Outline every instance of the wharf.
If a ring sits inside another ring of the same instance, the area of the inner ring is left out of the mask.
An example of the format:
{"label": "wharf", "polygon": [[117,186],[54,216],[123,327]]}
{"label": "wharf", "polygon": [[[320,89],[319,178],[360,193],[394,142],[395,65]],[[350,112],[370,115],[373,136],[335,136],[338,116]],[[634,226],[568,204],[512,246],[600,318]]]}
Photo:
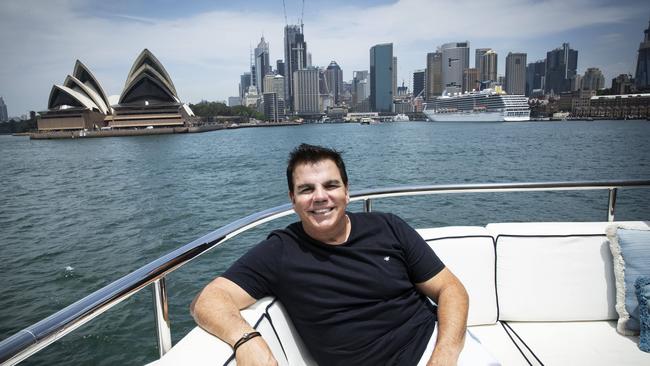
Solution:
{"label": "wharf", "polygon": [[135,136],[158,135],[206,132],[227,129],[262,127],[293,126],[302,124],[295,122],[279,122],[275,123],[259,123],[223,124],[217,124],[186,127],[168,127],[144,129],[118,129],[106,130],[84,131],[80,130],[70,131],[35,132],[28,134],[31,139],[64,139],[87,138],[114,137]]}

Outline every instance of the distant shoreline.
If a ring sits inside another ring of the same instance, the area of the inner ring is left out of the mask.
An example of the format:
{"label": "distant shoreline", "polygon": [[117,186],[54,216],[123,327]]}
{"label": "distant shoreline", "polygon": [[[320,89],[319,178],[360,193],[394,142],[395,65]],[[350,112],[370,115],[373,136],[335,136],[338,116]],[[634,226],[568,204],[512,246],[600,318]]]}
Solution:
{"label": "distant shoreline", "polygon": [[139,136],[175,134],[192,133],[199,133],[227,129],[251,128],[260,127],[268,127],[291,126],[302,125],[302,123],[292,122],[276,122],[274,123],[247,123],[224,125],[226,124],[208,125],[189,127],[172,127],[133,129],[116,129],[110,130],[88,131],[77,130],[73,131],[37,132],[12,134],[15,136],[28,136],[32,139],[65,139],[88,138],[115,137]]}

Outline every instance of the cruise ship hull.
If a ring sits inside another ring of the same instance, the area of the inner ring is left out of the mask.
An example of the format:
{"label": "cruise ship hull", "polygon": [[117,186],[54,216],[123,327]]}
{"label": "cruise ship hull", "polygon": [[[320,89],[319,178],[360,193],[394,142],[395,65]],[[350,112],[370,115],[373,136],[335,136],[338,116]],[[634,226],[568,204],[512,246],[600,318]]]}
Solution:
{"label": "cruise ship hull", "polygon": [[529,121],[531,116],[504,116],[504,112],[486,112],[464,113],[436,113],[430,110],[423,110],[424,113],[430,121],[441,122],[492,122],[515,121]]}

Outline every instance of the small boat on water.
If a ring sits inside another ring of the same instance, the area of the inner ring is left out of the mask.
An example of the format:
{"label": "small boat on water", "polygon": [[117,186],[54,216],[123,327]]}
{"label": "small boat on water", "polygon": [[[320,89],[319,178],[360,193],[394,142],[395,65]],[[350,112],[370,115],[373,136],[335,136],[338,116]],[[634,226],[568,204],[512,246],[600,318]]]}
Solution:
{"label": "small boat on water", "polygon": [[392,121],[395,122],[406,122],[410,121],[409,117],[407,115],[403,114],[398,114],[394,116],[393,115]]}
{"label": "small boat on water", "polygon": [[359,123],[362,125],[378,124],[381,123],[377,120],[369,117],[365,117],[361,118]]}
{"label": "small boat on water", "polygon": [[[452,226],[417,229],[420,234],[464,284],[470,297],[468,334],[503,365],[643,365],[650,364],[650,354],[637,349],[638,337],[622,335],[616,332],[618,316],[615,306],[620,295],[615,260],[609,253],[612,227],[650,231],[646,216],[631,222],[617,222],[614,215],[618,193],[634,189],[650,189],[650,180],[624,181],[559,182],[411,186],[366,190],[350,194],[351,201],[362,201],[364,211],[371,212],[374,199],[393,197],[469,193],[601,190],[608,194],[607,206],[603,206],[603,220],[592,222],[539,222],[491,223],[485,226]],[[155,366],[185,364],[192,365],[234,365],[231,347],[197,326],[173,346],[165,277],[195,258],[241,233],[264,223],[292,214],[292,205],[286,204],[250,215],[226,225],[153,261],[39,322],[0,342],[0,364],[9,366],[20,362],[147,287],[152,286],[156,327],[160,358],[149,365]],[[264,298],[241,313],[263,335],[280,365],[315,365],[282,305],[274,298]],[[49,360],[57,364],[65,360]]]}

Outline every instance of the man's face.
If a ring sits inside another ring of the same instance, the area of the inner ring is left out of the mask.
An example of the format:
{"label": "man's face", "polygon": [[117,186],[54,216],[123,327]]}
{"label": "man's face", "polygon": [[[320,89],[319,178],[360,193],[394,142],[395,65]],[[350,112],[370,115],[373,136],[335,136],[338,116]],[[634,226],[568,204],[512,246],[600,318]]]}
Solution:
{"label": "man's face", "polygon": [[335,163],[330,158],[313,164],[309,163],[300,164],[295,167],[293,174],[293,183],[294,191],[290,195],[294,209],[301,219],[303,227],[308,234],[316,239],[322,240],[330,235],[337,235],[341,229],[345,230],[346,225],[345,210],[349,201],[348,187],[343,182],[340,173]]}

